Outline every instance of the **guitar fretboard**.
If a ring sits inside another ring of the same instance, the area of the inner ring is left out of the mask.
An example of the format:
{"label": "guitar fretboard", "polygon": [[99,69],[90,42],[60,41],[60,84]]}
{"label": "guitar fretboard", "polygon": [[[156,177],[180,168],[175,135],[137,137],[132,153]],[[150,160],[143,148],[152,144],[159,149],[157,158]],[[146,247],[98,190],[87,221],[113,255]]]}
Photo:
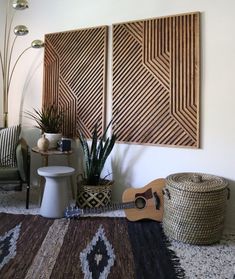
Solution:
{"label": "guitar fretboard", "polygon": [[110,211],[114,211],[122,209],[126,209],[135,208],[135,203],[133,202],[126,202],[124,203],[114,203],[104,207],[91,208],[87,208],[83,209],[83,214],[97,214]]}

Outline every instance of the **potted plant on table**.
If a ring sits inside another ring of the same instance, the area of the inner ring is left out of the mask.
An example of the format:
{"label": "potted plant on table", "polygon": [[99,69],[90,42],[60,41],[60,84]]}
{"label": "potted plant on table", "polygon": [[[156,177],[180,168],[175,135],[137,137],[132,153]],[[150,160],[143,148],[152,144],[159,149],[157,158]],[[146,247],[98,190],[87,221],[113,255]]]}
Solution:
{"label": "potted plant on table", "polygon": [[45,107],[41,109],[33,109],[33,112],[27,111],[26,113],[27,117],[35,121],[36,123],[35,127],[39,128],[45,136],[49,141],[49,149],[52,149],[57,147],[57,142],[61,139],[62,135],[61,131],[62,131],[63,120],[64,118],[64,113],[60,111],[58,107],[54,103],[53,105]]}
{"label": "potted plant on table", "polygon": [[77,205],[82,208],[86,207],[90,208],[95,207],[105,206],[110,203],[111,199],[111,189],[113,182],[109,180],[105,177],[101,177],[102,171],[107,159],[111,152],[115,144],[116,140],[116,135],[111,133],[111,137],[107,137],[107,132],[110,126],[112,121],[110,121],[101,137],[98,137],[98,125],[96,124],[93,131],[91,140],[91,144],[89,145],[87,140],[81,131],[79,133],[79,138],[81,146],[82,151],[84,156],[84,174],[81,181],[78,185]]}

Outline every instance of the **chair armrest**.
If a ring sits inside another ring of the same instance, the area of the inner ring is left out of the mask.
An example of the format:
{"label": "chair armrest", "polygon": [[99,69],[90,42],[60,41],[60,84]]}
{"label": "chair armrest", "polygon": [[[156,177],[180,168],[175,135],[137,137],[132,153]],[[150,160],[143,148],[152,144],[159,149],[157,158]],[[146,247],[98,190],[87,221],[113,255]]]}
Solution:
{"label": "chair armrest", "polygon": [[29,181],[30,167],[30,157],[28,149],[28,146],[26,142],[23,138],[21,138],[18,144],[16,149],[16,153],[17,167],[18,167],[21,178],[24,182],[28,182]]}

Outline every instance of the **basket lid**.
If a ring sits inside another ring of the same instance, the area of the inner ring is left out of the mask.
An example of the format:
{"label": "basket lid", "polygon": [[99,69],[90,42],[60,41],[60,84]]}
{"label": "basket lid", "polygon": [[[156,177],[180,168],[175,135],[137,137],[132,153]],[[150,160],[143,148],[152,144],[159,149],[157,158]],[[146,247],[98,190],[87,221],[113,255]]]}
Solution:
{"label": "basket lid", "polygon": [[177,174],[173,174],[166,177],[166,183],[168,186],[182,190],[193,192],[203,192],[216,191],[221,190],[227,187],[227,181],[223,178],[213,175],[201,173],[175,173]]}

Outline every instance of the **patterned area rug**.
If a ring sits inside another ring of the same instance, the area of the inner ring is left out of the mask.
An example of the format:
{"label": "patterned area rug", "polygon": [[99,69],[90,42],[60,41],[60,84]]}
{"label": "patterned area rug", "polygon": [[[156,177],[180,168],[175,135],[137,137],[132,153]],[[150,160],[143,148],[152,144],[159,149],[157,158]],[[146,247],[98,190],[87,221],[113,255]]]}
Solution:
{"label": "patterned area rug", "polygon": [[[171,245],[170,247],[180,259],[181,266],[185,271],[185,279],[235,279],[235,232],[231,231],[224,232],[224,233],[220,243],[208,246],[201,246],[185,244],[177,241],[171,240]],[[32,187],[30,197],[30,209],[25,209],[25,189],[22,191],[0,191],[0,212],[16,214],[39,214],[38,198],[39,196],[38,187]],[[103,217],[108,215],[110,217],[124,217],[125,215],[123,211],[114,211],[102,215]]]}
{"label": "patterned area rug", "polygon": [[173,251],[168,248],[168,243],[163,233],[159,223],[152,221],[129,222],[124,218],[94,217],[83,218],[76,220],[56,219],[58,220],[48,219],[35,215],[19,215],[0,213],[0,278],[29,278],[79,278],[102,279],[109,278],[142,279],[146,278],[150,279],[161,278],[169,279],[174,278],[184,278],[184,272],[181,268],[178,260]]}

